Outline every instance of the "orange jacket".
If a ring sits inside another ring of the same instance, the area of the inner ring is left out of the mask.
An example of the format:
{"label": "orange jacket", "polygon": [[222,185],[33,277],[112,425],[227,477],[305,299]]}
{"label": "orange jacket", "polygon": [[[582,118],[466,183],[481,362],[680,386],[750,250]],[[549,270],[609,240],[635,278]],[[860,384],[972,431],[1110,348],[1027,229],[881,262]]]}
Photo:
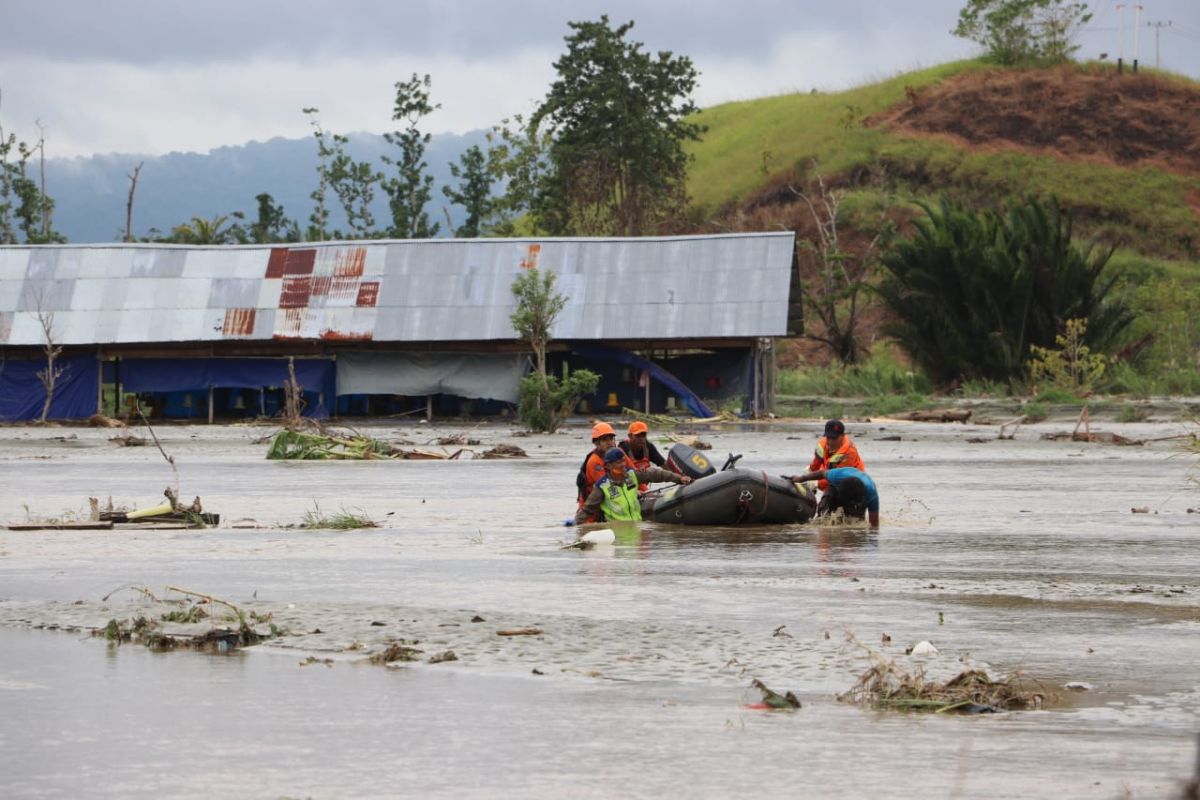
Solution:
{"label": "orange jacket", "polygon": [[[836,451],[830,452],[827,437],[821,437],[818,441],[813,458],[808,468],[809,472],[845,467],[854,467],[866,473],[866,467],[849,436],[844,435],[842,444]],[[828,488],[828,481],[823,479],[818,482],[818,487],[823,491]]]}

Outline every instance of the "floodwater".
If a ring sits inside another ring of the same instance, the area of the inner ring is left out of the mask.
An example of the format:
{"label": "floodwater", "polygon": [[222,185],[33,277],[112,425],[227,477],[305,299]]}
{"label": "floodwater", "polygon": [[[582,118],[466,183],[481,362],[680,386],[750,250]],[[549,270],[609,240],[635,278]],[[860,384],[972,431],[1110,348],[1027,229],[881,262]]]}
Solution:
{"label": "floodwater", "polygon": [[[574,473],[588,446],[582,420],[558,435],[516,438],[508,425],[370,425],[366,433],[423,445],[451,433],[524,447],[529,460],[269,463],[256,426],[169,426],[155,429],[178,465],[180,494],[223,516],[221,528],[205,531],[0,531],[0,795],[7,797],[237,797],[522,796],[530,798],[692,796],[1163,798],[1175,796],[1193,772],[1200,717],[1200,571],[1195,460],[1166,439],[1138,447],[1040,441],[1041,432],[1071,430],[1071,421],[1022,427],[1014,441],[996,440],[996,426],[851,423],[849,427],[882,493],[882,525],[709,529],[646,525],[594,550],[561,549],[575,534],[560,524],[573,513]],[[175,476],[156,448],[118,448],[103,430],[0,428],[0,521],[85,513],[89,495],[131,507],[154,505]],[[1049,709],[969,717],[872,712],[837,700],[870,664],[868,649],[941,679],[973,665],[1000,677],[1018,669],[1059,698]],[[232,653],[153,652],[88,636],[110,618],[155,617],[182,595],[168,586],[212,595],[271,619],[287,635]],[[818,432],[816,423],[696,428],[719,464],[727,452],[743,453],[740,465],[783,475],[803,470]],[[380,529],[341,532],[286,529],[314,509],[359,511],[381,522]],[[401,638],[422,650],[422,661],[392,668],[369,664],[366,656]],[[803,700],[796,712],[756,712],[753,678]],[[1180,423],[1099,425],[1144,440],[1185,433]],[[941,653],[916,659],[903,651],[924,639]],[[541,628],[536,636],[498,636],[497,630]],[[427,663],[449,649],[458,661]]]}

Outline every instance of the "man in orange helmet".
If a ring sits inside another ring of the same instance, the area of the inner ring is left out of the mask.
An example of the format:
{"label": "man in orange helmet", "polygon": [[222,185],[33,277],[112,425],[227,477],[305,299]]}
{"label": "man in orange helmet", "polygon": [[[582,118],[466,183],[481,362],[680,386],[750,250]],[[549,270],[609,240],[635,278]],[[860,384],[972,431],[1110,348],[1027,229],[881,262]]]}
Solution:
{"label": "man in orange helmet", "polygon": [[[642,421],[635,421],[629,426],[627,439],[620,442],[619,446],[633,462],[635,472],[640,476],[652,464],[667,469],[665,459],[653,443],[648,440],[648,425]],[[649,486],[643,481],[639,486],[639,492],[645,492]]]}
{"label": "man in orange helmet", "polygon": [[[610,424],[598,421],[592,428],[591,437],[594,446],[585,459],[577,476],[578,503],[581,508],[596,482],[606,475],[604,458],[606,453],[616,446],[616,432]],[[634,462],[626,457],[627,469],[635,470]]]}

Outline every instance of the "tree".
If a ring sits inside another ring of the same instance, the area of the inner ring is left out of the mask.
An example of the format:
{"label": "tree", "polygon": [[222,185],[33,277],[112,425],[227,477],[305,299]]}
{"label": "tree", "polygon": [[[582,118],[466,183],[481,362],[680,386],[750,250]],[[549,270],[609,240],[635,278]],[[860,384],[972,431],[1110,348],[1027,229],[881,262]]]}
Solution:
{"label": "tree", "polygon": [[454,232],[455,236],[462,238],[475,238],[480,235],[481,227],[492,213],[491,180],[487,168],[487,160],[482,150],[477,146],[471,146],[460,156],[460,164],[449,164],[451,175],[461,181],[457,189],[447,186],[443,186],[443,193],[453,204],[463,206],[467,215],[462,225]]}
{"label": "tree", "polygon": [[681,210],[686,204],[686,170],[690,159],[682,147],[685,142],[699,139],[704,127],[686,120],[696,109],[690,98],[698,77],[690,59],[661,50],[655,57],[643,51],[641,43],[626,40],[633,21],[612,29],[605,15],[597,22],[568,22],[574,32],[566,37],[567,52],[553,64],[559,76],[529,121],[534,139],[542,129],[550,136],[548,155],[550,168],[540,181],[532,212],[539,226],[554,235],[641,235],[653,232],[659,224]]}
{"label": "tree", "polygon": [[63,349],[57,342],[53,311],[47,310],[43,287],[39,287],[34,290],[36,318],[42,330],[44,342],[43,349],[46,359],[46,368],[35,373],[45,389],[46,395],[39,418],[39,423],[45,423],[48,417],[55,393],[57,382],[65,370],[56,362]]}
{"label": "tree", "polygon": [[282,206],[276,204],[273,197],[268,193],[262,193],[256,196],[257,206],[257,220],[249,226],[249,239],[258,244],[299,241],[300,237],[297,221],[288,219]]}
{"label": "tree", "polygon": [[177,243],[199,245],[228,244],[238,241],[238,226],[234,223],[229,223],[230,215],[218,215],[209,220],[201,217],[194,217],[188,222],[174,227],[168,240]]}
{"label": "tree", "polygon": [[396,93],[392,120],[404,123],[405,127],[401,130],[384,134],[385,141],[399,149],[399,155],[395,158],[383,156],[383,162],[396,168],[396,175],[383,179],[382,186],[389,198],[392,224],[387,232],[390,237],[403,239],[435,237],[440,225],[431,222],[425,208],[431,197],[433,177],[424,173],[428,165],[424,160],[425,149],[431,138],[430,134],[420,132],[418,122],[441,106],[430,104],[431,80],[429,74],[419,77],[415,72],[410,79],[395,84]]}
{"label": "tree", "polygon": [[805,336],[828,347],[843,365],[857,364],[863,349],[858,339],[860,315],[870,297],[868,280],[877,266],[879,243],[892,228],[882,213],[876,224],[876,231],[868,243],[856,252],[842,243],[838,228],[845,191],[827,188],[822,175],[817,170],[815,177],[818,192],[815,199],[809,193],[790,187],[807,205],[817,233],[811,238],[797,237],[797,247],[802,257],[798,266],[802,301],[806,312],[811,312],[820,323],[815,332],[806,332]]}
{"label": "tree", "polygon": [[[16,228],[24,234],[26,243],[37,244],[65,242],[65,237],[52,228],[52,218],[55,202],[45,191],[45,131],[39,120],[39,139],[32,145],[18,139],[14,133],[6,134],[0,125],[0,244],[17,244]],[[28,175],[29,162],[35,153],[39,158],[39,181]]]}
{"label": "tree", "polygon": [[1093,18],[1086,3],[1075,0],[969,0],[960,12],[958,23],[952,33],[956,36],[977,42],[984,47],[988,58],[1004,65],[1011,65],[1030,60],[1043,60],[1057,63],[1066,62],[1079,47],[1072,43],[1078,30]]}
{"label": "tree", "polygon": [[122,241],[127,242],[134,241],[132,233],[132,216],[136,187],[140,172],[144,162],[140,162],[128,176],[130,180],[130,186],[127,197],[126,218],[126,223]]}
{"label": "tree", "polygon": [[531,212],[548,165],[547,154],[551,139],[546,131],[539,131],[528,123],[521,114],[516,114],[511,118],[507,118],[488,132],[487,171],[492,180],[501,184],[505,190],[502,195],[492,199],[491,213],[483,228],[493,235],[511,236],[516,233],[516,219]]}
{"label": "tree", "polygon": [[546,374],[546,354],[554,321],[565,306],[566,298],[554,291],[555,274],[550,272],[542,273],[534,268],[523,271],[513,282],[512,291],[516,298],[516,308],[509,318],[519,337],[530,344],[535,356],[535,371],[521,381],[518,411],[521,418],[532,430],[554,432],[582,396],[594,392],[600,377],[589,370],[566,371],[565,365],[563,378]]}
{"label": "tree", "polygon": [[309,225],[306,234],[307,241],[325,241],[328,237],[328,229],[329,213],[326,199],[329,186],[329,172],[333,151],[328,141],[328,135],[324,130],[317,116],[319,109],[315,107],[303,108],[301,112],[308,116],[318,147],[318,160],[317,171],[319,180],[318,185],[309,196],[315,204],[309,219]]}
{"label": "tree", "polygon": [[375,221],[370,207],[374,197],[374,186],[384,178],[382,173],[376,172],[369,162],[357,162],[347,155],[344,148],[349,141],[348,136],[333,134],[332,159],[329,169],[328,179],[345,213],[349,230],[345,237],[339,231],[335,233],[338,238],[372,238],[375,234]]}
{"label": "tree", "polygon": [[1114,291],[1121,273],[1106,268],[1113,250],[1097,252],[1093,246],[1076,244],[1072,238],[1072,220],[1056,201],[1012,201],[1005,212],[975,212],[944,197],[935,205],[921,204],[926,216],[917,220],[912,238],[898,239],[880,261],[886,272],[878,291],[896,318],[886,329],[932,379],[948,385],[966,377],[1010,381],[1024,374],[1032,346],[1051,347],[1071,319],[1086,321],[1086,343],[1093,352],[1102,352],[1114,345],[1133,317],[1123,298]]}

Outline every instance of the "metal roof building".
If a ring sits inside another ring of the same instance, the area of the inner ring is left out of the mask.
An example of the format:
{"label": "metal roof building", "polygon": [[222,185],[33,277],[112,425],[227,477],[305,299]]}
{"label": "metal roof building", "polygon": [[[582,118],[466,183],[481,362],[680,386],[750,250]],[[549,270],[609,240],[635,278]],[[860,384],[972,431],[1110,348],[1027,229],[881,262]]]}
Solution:
{"label": "metal roof building", "polygon": [[[373,372],[370,386],[410,395],[415,386],[390,374],[405,366],[403,353],[449,353],[501,357],[510,365],[524,349],[509,321],[515,302],[510,286],[523,268],[555,272],[557,291],[568,299],[552,330],[556,350],[569,351],[575,343],[601,344],[621,351],[664,352],[707,347],[753,349],[761,339],[788,335],[794,241],[791,232],[614,239],[490,239],[370,241],[254,246],[191,246],[135,244],[0,246],[0,348],[6,360],[34,356],[51,339],[69,354],[88,355],[102,362],[117,359],[311,356],[357,363],[359,382]],[[339,365],[336,394],[356,394],[351,375]],[[511,400],[515,379],[503,378],[505,391],[473,395]],[[438,360],[426,356],[423,367],[438,372]],[[472,368],[455,367],[461,376],[483,366],[477,361]],[[483,382],[494,388],[496,373]]]}

